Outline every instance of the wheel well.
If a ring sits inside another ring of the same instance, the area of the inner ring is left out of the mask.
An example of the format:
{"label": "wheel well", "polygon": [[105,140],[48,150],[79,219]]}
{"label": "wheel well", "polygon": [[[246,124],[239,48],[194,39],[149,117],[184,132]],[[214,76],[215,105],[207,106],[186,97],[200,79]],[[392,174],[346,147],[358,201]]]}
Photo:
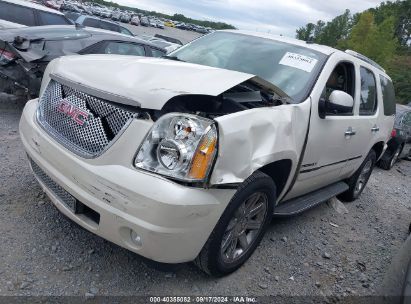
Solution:
{"label": "wheel well", "polygon": [[261,171],[271,177],[275,183],[277,191],[276,196],[277,194],[277,198],[283,190],[289,177],[291,169],[292,164],[291,160],[287,159],[283,159],[285,160],[280,160],[266,165],[260,168],[259,171]]}
{"label": "wheel well", "polygon": [[382,154],[384,147],[384,142],[379,142],[375,144],[374,145],[372,148],[375,152],[377,157],[377,161],[382,155]]}

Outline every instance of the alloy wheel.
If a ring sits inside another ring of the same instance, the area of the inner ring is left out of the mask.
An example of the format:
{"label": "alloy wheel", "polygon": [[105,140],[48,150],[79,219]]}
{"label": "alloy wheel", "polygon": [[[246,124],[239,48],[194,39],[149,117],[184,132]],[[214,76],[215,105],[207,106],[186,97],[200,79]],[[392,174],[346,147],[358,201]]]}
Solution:
{"label": "alloy wheel", "polygon": [[222,260],[227,263],[233,263],[242,257],[248,250],[254,242],[263,227],[268,205],[268,198],[266,194],[262,192],[256,192],[247,198],[239,207],[235,212],[233,217],[230,221],[224,233],[220,248],[221,250]]}
{"label": "alloy wheel", "polygon": [[369,159],[366,163],[362,169],[357,181],[354,192],[356,197],[358,197],[364,188],[372,172],[372,167],[373,163],[371,159]]}

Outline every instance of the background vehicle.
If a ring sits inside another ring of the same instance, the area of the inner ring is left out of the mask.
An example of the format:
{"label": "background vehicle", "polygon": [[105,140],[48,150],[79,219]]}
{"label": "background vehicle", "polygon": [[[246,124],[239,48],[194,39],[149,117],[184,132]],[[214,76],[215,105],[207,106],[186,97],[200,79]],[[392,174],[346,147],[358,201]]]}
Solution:
{"label": "background vehicle", "polygon": [[143,26],[150,26],[150,22],[148,18],[146,17],[141,17],[140,20],[140,24]]}
{"label": "background vehicle", "polygon": [[79,6],[72,3],[64,3],[60,6],[60,10],[63,12],[73,12],[83,14],[85,13],[84,9],[80,8]]}
{"label": "background vehicle", "polygon": [[91,16],[82,15],[76,19],[75,22],[77,24],[89,27],[93,27],[102,29],[116,32],[131,36],[135,36],[128,29],[124,27],[117,23],[102,19],[97,17]]}
{"label": "background vehicle", "polygon": [[120,21],[124,23],[129,23],[131,19],[131,16],[129,14],[123,13],[120,18]]}
{"label": "background vehicle", "polygon": [[174,23],[170,21],[166,21],[165,23],[164,21],[164,26],[171,27],[175,27]]}
{"label": "background vehicle", "polygon": [[411,161],[411,108],[401,105],[397,104],[396,109],[396,117],[393,130],[391,134],[391,139],[387,142],[388,147],[386,151],[378,163],[378,166],[384,169],[388,170],[392,168],[395,164],[398,159],[404,157]]}
{"label": "background vehicle", "polygon": [[0,29],[9,28],[14,28],[28,26],[55,25],[64,25],[73,24],[62,13],[44,6],[21,0],[0,0]]}
{"label": "background vehicle", "polygon": [[111,19],[114,21],[120,21],[121,17],[121,12],[117,11],[116,11],[112,13]]}
{"label": "background vehicle", "polygon": [[43,3],[45,6],[53,9],[58,10],[60,9],[60,5],[55,2],[56,1],[50,0],[44,0]]}
{"label": "background vehicle", "polygon": [[139,26],[140,24],[140,18],[138,16],[134,16],[131,20],[130,23],[133,25]]}
{"label": "background vehicle", "polygon": [[[155,57],[160,57],[166,54],[165,50],[149,42],[133,37],[120,34],[113,32],[90,28],[80,28],[73,26],[43,26],[36,27],[17,29],[0,32],[0,89],[11,94],[26,94],[37,97],[43,73],[48,63],[52,60],[58,57],[73,54],[113,54]],[[18,44],[14,41],[17,36],[27,37]],[[35,40],[29,41],[30,37],[35,37]],[[22,44],[24,44],[24,50],[20,49]],[[40,46],[41,51],[37,50]]]}
{"label": "background vehicle", "polygon": [[410,234],[399,251],[393,259],[387,272],[384,277],[381,290],[378,291],[378,295],[382,295],[378,299],[377,304],[408,304],[411,297],[411,224],[410,224],[408,229]]}
{"label": "background vehicle", "polygon": [[161,20],[156,20],[155,23],[155,25],[157,28],[164,29],[164,25],[163,22],[159,21]]}

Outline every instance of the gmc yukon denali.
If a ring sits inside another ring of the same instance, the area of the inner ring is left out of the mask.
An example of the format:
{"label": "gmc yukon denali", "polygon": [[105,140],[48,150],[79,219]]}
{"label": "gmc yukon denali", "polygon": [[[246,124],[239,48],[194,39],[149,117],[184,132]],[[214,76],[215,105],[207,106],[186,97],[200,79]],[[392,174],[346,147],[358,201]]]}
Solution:
{"label": "gmc yukon denali", "polygon": [[344,201],[352,201],[360,196],[377,161],[384,152],[393,127],[395,110],[394,91],[390,78],[379,65],[360,54],[273,35],[238,31],[220,31],[205,36],[162,58],[152,58],[112,55],[66,56],[52,61],[45,71],[39,98],[26,103],[20,124],[21,137],[35,176],[55,206],[70,219],[94,233],[151,260],[166,263],[194,262],[207,273],[218,276],[233,272],[247,260],[259,244],[272,217],[296,215],[335,196]]}

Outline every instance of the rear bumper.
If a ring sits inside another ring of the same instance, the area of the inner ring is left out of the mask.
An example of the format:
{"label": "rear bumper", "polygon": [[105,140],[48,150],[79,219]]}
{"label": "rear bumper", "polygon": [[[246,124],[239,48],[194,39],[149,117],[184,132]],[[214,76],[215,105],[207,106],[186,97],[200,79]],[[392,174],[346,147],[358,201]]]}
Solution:
{"label": "rear bumper", "polygon": [[[36,176],[53,203],[62,213],[86,229],[114,243],[155,261],[167,263],[179,263],[193,260],[201,250],[236,190],[226,189],[204,189],[188,187],[175,183],[160,176],[137,170],[131,164],[136,150],[130,143],[144,137],[137,132],[147,133],[137,120],[131,124],[116,143],[100,157],[90,160],[83,159],[73,154],[52,139],[36,122],[35,115],[37,100],[27,102],[20,123],[20,135],[27,154],[38,167],[56,184],[73,197],[99,215],[98,223],[86,215],[73,213],[61,197],[42,180]],[[141,236],[142,244],[137,246],[131,239],[131,229]]]}

